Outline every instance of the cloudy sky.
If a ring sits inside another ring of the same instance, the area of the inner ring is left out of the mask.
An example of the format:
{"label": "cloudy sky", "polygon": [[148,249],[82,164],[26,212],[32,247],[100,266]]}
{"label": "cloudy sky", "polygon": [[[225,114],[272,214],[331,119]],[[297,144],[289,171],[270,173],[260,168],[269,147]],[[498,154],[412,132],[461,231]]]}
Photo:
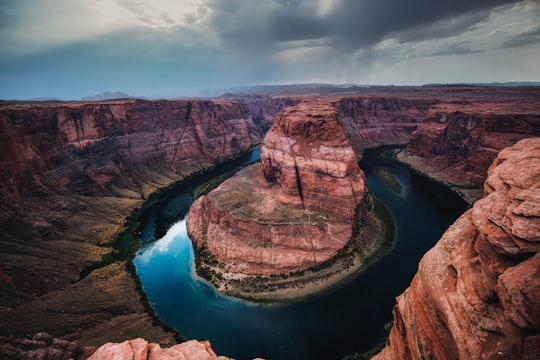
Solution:
{"label": "cloudy sky", "polygon": [[166,97],[195,94],[198,89],[265,84],[313,83],[418,85],[426,83],[540,81],[540,0],[186,0],[1,0],[0,5],[0,99],[19,99],[46,97],[74,99],[107,91],[120,91],[139,96]]}

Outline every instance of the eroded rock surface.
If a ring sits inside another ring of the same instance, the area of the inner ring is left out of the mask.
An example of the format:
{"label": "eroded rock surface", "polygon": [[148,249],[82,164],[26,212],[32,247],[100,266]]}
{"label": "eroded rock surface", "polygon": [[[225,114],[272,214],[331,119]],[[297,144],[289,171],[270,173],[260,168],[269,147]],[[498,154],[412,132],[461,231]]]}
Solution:
{"label": "eroded rock surface", "polygon": [[53,337],[46,333],[37,333],[31,338],[20,338],[13,336],[5,337],[0,335],[0,358],[5,359],[33,359],[37,360],[60,359],[66,359],[83,360],[88,358],[97,348],[91,347],[84,347],[77,341],[70,341],[63,339]]}
{"label": "eroded rock surface", "polygon": [[234,273],[251,274],[284,274],[301,270],[318,265],[330,259],[348,243],[359,225],[365,194],[364,173],[358,168],[356,156],[347,139],[337,110],[326,102],[311,101],[287,108],[278,115],[274,124],[265,137],[261,153],[261,162],[243,170],[206,196],[200,198],[192,205],[188,219],[188,232],[196,247],[203,249]]}
{"label": "eroded rock surface", "polygon": [[158,343],[148,343],[145,339],[138,338],[120,343],[106,343],[96,350],[88,360],[109,360],[126,359],[149,360],[228,360],[231,359],[224,356],[217,356],[208,341],[201,341],[191,340],[166,348],[162,348]]}
{"label": "eroded rock surface", "polygon": [[229,360],[230,358],[223,356],[218,356],[213,350],[209,341],[202,341],[192,340],[173,345],[169,347],[162,347],[163,344],[151,343],[142,338],[138,338],[117,343],[107,342],[98,348],[82,346],[78,341],[71,341],[59,338],[55,338],[44,332],[35,334],[32,338],[23,338],[12,336],[6,337],[0,336],[0,359],[22,359],[45,360],[55,359],[92,360],[120,360],[124,359],[149,360]]}
{"label": "eroded rock surface", "polygon": [[473,202],[482,196],[481,190],[487,170],[499,151],[512,145],[522,139],[540,135],[540,103],[538,99],[538,89],[530,89],[507,94],[494,94],[493,98],[475,98],[472,94],[470,100],[441,103],[430,108],[423,121],[416,130],[407,146],[407,153],[402,154],[400,159],[436,179],[459,189],[466,199]]}
{"label": "eroded rock surface", "polygon": [[353,97],[342,98],[334,104],[341,112],[343,123],[352,146],[360,157],[365,149],[385,145],[407,145],[413,133],[424,119],[430,107],[442,101],[427,95],[424,99],[413,96],[400,97],[397,93],[384,97],[371,96]]}
{"label": "eroded rock surface", "polygon": [[394,310],[394,323],[387,346],[375,359],[538,359],[540,355],[540,244],[540,137],[520,141],[515,145],[501,151],[489,169],[484,187],[485,191],[484,198],[478,201],[447,230],[435,247],[425,255],[409,288],[397,298],[397,304]]}
{"label": "eroded rock surface", "polygon": [[[153,192],[187,176],[246,151],[261,142],[262,136],[245,104],[221,101],[158,100],[154,101],[129,99],[103,102],[2,103],[0,109],[0,239],[0,334],[23,334],[48,331],[55,336],[71,335],[90,345],[142,336],[151,341],[164,339],[173,342],[172,334],[155,325],[143,307],[134,280],[128,274],[124,263],[113,264],[81,280],[80,273],[86,267],[97,263],[112,249],[101,246],[121,230],[126,217]],[[105,334],[102,329],[115,329]]]}

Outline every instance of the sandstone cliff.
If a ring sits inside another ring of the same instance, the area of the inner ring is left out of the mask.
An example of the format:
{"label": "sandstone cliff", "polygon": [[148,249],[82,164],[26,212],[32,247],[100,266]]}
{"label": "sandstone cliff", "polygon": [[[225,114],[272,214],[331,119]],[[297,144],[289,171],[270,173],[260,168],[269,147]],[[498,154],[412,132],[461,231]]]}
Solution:
{"label": "sandstone cliff", "polygon": [[253,95],[249,96],[244,96],[238,99],[240,101],[245,102],[249,109],[256,125],[265,133],[272,125],[277,114],[282,110],[287,107],[296,105],[301,101],[300,98],[292,97],[280,97],[278,96],[274,97],[258,95]]}
{"label": "sandstone cliff", "polygon": [[236,152],[248,149],[262,139],[253,123],[246,105],[234,103],[216,103],[208,101],[167,101],[125,100],[97,104],[77,103],[38,106],[18,105],[6,106],[0,109],[0,122],[3,136],[1,142],[3,151],[0,160],[4,166],[1,180],[4,204],[9,196],[54,194],[107,195],[123,195],[121,191],[128,191],[132,197],[145,197],[148,193],[144,179],[152,170],[178,179],[178,174],[184,174],[226,159]]}
{"label": "sandstone cliff", "polygon": [[423,121],[416,130],[407,146],[407,153],[401,154],[400,159],[432,177],[460,190],[466,199],[472,202],[481,196],[481,189],[488,168],[499,151],[524,138],[540,135],[540,103],[538,99],[538,90],[532,89],[506,94],[496,94],[491,98],[477,98],[473,96],[468,100],[447,102],[436,105],[430,108]]}
{"label": "sandstone cliff", "polygon": [[540,359],[540,232],[540,137],[520,141],[515,145],[501,151],[489,169],[484,188],[484,198],[478,201],[447,230],[435,247],[425,255],[409,288],[397,298],[397,304],[394,310],[394,323],[386,348],[374,359]]}
{"label": "sandstone cliff", "polygon": [[398,93],[385,97],[368,96],[343,98],[333,104],[340,110],[344,126],[351,143],[359,157],[365,149],[383,145],[394,144],[406,145],[409,141],[413,132],[417,129],[418,124],[422,122],[430,107],[437,104],[440,100],[429,97],[421,98],[406,96],[400,97]]}
{"label": "sandstone cliff", "polygon": [[328,261],[347,245],[358,229],[361,220],[365,194],[364,173],[358,168],[356,156],[347,139],[338,112],[326,102],[309,101],[284,110],[278,115],[274,124],[265,137],[261,151],[261,163],[253,165],[243,170],[206,196],[200,198],[192,205],[187,222],[189,234],[195,246],[219,261],[226,277],[227,272],[256,275],[286,274],[307,269]]}
{"label": "sandstone cliff", "polygon": [[[262,137],[245,104],[226,102],[167,100],[151,101],[130,99],[95,103],[4,103],[0,109],[0,160],[2,167],[0,174],[0,285],[0,334],[21,334],[47,331],[56,336],[70,334],[89,344],[141,336],[153,341],[173,338],[158,326],[154,326],[139,298],[134,281],[127,273],[124,264],[112,264],[80,280],[81,269],[99,262],[111,249],[103,247],[122,227],[126,217],[147,198],[149,194],[190,174],[237,155],[258,144]],[[103,332],[104,328],[116,330],[106,336]]]}

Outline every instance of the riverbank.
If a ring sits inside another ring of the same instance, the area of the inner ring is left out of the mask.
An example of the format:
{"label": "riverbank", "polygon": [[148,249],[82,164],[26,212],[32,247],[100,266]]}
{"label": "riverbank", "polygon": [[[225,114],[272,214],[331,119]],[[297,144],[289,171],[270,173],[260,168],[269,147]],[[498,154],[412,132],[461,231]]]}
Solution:
{"label": "riverbank", "polygon": [[394,159],[418,174],[428,179],[449,189],[458,195],[471,206],[476,200],[481,198],[483,194],[483,187],[475,187],[457,184],[451,181],[450,178],[444,169],[430,164],[427,160],[409,153],[404,149],[394,154]]}
{"label": "riverbank", "polygon": [[[64,273],[57,273],[45,282],[58,281],[59,276],[70,276],[69,284],[42,295],[36,295],[31,299],[14,307],[0,309],[0,334],[21,336],[41,332],[47,332],[54,336],[78,341],[85,346],[99,346],[109,341],[120,342],[126,339],[141,337],[165,346],[171,346],[184,340],[180,335],[157,316],[148,300],[132,261],[140,246],[141,225],[147,221],[150,213],[164,202],[181,187],[222,167],[228,168],[230,162],[241,161],[252,152],[255,148],[240,154],[225,162],[207,167],[194,169],[184,176],[161,176],[157,174],[148,177],[143,197],[85,197],[81,196],[48,198],[47,206],[53,209],[79,209],[76,213],[70,215],[68,225],[65,230],[65,240],[51,240],[44,245],[57,244],[54,253],[69,257],[64,262]],[[31,247],[35,252],[44,253],[49,249]],[[32,264],[32,266],[52,266],[56,263]],[[50,257],[56,259],[58,255]]]}
{"label": "riverbank", "polygon": [[228,272],[211,257],[206,257],[204,253],[196,253],[199,275],[209,281],[222,293],[230,296],[258,302],[293,302],[302,300],[309,297],[320,295],[343,284],[359,275],[366,266],[384,254],[391,246],[394,236],[394,227],[391,216],[387,209],[370,195],[369,195],[363,210],[362,221],[357,233],[343,249],[330,260],[314,268],[310,268],[304,271],[281,275],[253,276]]}

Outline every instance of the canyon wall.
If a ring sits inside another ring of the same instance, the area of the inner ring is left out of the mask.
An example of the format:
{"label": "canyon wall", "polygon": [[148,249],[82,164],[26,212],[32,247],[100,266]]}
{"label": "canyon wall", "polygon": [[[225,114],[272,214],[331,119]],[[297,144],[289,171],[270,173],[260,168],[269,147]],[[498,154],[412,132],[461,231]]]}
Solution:
{"label": "canyon wall", "polygon": [[280,111],[287,107],[297,105],[302,99],[298,97],[284,97],[276,96],[274,97],[258,95],[247,96],[247,95],[237,99],[238,101],[245,102],[249,109],[256,125],[265,133],[273,124],[276,116]]}
{"label": "canyon wall", "polygon": [[500,150],[513,144],[522,139],[540,135],[540,105],[536,90],[515,91],[523,97],[511,93],[506,97],[502,94],[487,98],[464,100],[441,103],[430,108],[423,121],[412,135],[405,152],[400,155],[399,159],[409,164],[427,175],[456,189],[471,203],[478,199],[482,193],[481,189],[488,168]]}
{"label": "canyon wall", "polygon": [[[111,248],[102,246],[121,230],[126,217],[157,189],[171,184],[190,174],[231,158],[257,145],[263,139],[245,104],[227,102],[168,100],[151,101],[130,99],[97,103],[4,103],[0,108],[0,161],[2,165],[0,178],[0,334],[22,334],[47,331],[56,336],[67,335],[90,344],[141,336],[156,341],[173,337],[154,324],[139,299],[134,280],[129,276],[123,263],[114,263],[80,278],[81,270],[100,263],[103,255],[111,254]],[[102,329],[109,329],[107,336]]]}
{"label": "canyon wall", "polygon": [[20,195],[73,194],[93,196],[120,195],[123,190],[135,192],[132,196],[144,197],[149,193],[145,186],[145,178],[149,172],[158,172],[178,179],[178,174],[185,174],[225,160],[240,151],[246,150],[261,140],[261,135],[252,121],[250,113],[245,105],[237,103],[216,103],[208,101],[167,101],[125,100],[98,104],[78,103],[39,106],[23,105],[4,106],[0,109],[1,143],[3,151],[0,157],[4,169],[1,180],[3,204],[11,197]]}
{"label": "canyon wall", "polygon": [[340,111],[345,129],[351,144],[360,158],[365,149],[383,145],[394,144],[406,145],[409,141],[412,134],[423,120],[431,106],[437,104],[440,100],[429,98],[399,97],[395,94],[388,97],[375,97],[369,96],[344,98],[334,102],[334,106]]}
{"label": "canyon wall", "polygon": [[484,198],[478,201],[446,231],[439,242],[421,260],[418,271],[408,289],[397,298],[397,304],[394,309],[394,322],[386,348],[375,359],[528,359],[540,358],[540,245],[540,137],[520,141],[515,145],[501,151],[489,169],[484,188]]}
{"label": "canyon wall", "polygon": [[243,170],[207,195],[200,198],[192,205],[187,221],[188,232],[196,247],[203,249],[216,258],[226,269],[235,273],[269,275],[301,271],[328,261],[349,242],[360,224],[365,193],[365,174],[358,168],[356,156],[347,139],[338,112],[326,102],[309,101],[285,109],[276,117],[276,121],[265,137],[261,151],[261,162]]}

